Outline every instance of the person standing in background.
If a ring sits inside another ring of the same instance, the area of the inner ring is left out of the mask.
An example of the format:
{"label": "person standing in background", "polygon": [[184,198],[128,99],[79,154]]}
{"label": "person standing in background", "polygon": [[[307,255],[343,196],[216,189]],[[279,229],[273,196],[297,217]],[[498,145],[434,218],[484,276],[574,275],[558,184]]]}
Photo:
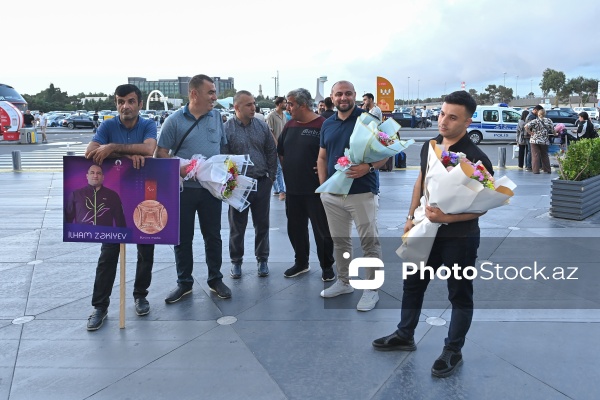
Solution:
{"label": "person standing in background", "polygon": [[[280,135],[287,121],[284,112],[287,106],[287,102],[285,98],[279,96],[275,100],[275,109],[266,117],[266,122],[270,129],[274,138],[276,146]],[[277,170],[273,186],[274,190],[273,194],[279,196],[279,200],[283,201],[286,197],[286,189],[281,164],[279,158],[277,160]]]}

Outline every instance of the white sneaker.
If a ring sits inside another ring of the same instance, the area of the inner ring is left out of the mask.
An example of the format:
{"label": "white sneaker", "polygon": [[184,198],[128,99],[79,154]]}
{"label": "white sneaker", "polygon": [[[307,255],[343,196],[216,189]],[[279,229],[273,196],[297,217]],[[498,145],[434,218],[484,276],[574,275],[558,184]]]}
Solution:
{"label": "white sneaker", "polygon": [[338,278],[330,287],[322,291],[320,294],[321,297],[328,298],[339,296],[339,295],[352,293],[355,289],[350,285],[345,283]]}
{"label": "white sneaker", "polygon": [[369,311],[373,309],[376,305],[379,300],[378,291],[374,290],[364,290],[361,298],[357,305],[357,311]]}

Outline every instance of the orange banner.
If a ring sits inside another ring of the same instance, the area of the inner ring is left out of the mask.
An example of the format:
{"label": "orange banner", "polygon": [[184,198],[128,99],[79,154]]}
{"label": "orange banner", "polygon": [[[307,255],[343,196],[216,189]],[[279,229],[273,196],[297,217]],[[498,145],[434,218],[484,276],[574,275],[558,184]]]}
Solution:
{"label": "orange banner", "polygon": [[392,84],[385,78],[377,76],[377,104],[381,109],[383,111],[393,111],[394,107],[394,90]]}

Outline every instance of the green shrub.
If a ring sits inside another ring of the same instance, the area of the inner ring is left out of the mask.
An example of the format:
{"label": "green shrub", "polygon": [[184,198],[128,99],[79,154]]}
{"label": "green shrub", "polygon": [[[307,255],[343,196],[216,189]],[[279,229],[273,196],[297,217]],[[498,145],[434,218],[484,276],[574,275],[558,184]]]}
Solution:
{"label": "green shrub", "polygon": [[559,173],[560,179],[567,180],[580,181],[600,174],[600,137],[593,139],[582,139],[568,146],[567,152],[559,154],[557,158],[559,163]]}

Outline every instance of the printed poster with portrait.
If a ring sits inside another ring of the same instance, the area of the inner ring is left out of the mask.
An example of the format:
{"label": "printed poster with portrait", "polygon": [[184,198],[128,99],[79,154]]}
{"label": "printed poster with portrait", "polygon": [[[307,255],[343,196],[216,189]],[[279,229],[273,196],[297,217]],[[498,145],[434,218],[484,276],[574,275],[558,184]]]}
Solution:
{"label": "printed poster with portrait", "polygon": [[179,244],[179,161],[175,159],[164,159],[146,158],[144,166],[139,169],[134,168],[131,160],[127,158],[105,159],[100,167],[84,157],[67,156],[63,157],[64,173],[64,207],[63,242],[74,242],[127,243],[146,244]]}

